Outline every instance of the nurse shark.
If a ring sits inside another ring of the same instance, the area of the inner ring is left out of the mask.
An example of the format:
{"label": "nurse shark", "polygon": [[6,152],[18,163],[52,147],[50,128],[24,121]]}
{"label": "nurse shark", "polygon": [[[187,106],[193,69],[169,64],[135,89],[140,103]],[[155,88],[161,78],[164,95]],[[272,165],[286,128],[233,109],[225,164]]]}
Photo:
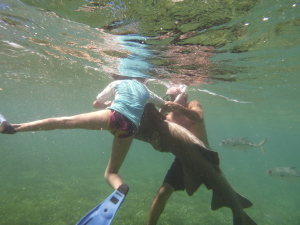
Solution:
{"label": "nurse shark", "polygon": [[148,103],[145,108],[139,129],[135,136],[135,138],[152,144],[154,148],[162,152],[170,152],[179,158],[183,166],[185,186],[187,194],[190,196],[203,184],[208,188],[212,190],[212,196],[211,209],[216,210],[222,207],[227,207],[231,209],[233,216],[233,225],[257,225],[246,213],[244,209],[252,206],[252,203],[246,198],[235,191],[222,172],[219,166],[219,158],[218,153],[212,150],[186,129],[176,124],[164,120],[164,116],[158,112],[153,104]]}

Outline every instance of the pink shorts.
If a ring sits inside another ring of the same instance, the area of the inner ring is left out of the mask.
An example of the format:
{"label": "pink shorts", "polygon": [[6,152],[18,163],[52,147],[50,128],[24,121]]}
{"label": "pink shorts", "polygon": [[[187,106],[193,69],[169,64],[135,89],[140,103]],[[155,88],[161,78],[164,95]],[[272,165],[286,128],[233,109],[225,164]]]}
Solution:
{"label": "pink shorts", "polygon": [[133,123],[126,117],[120,113],[114,110],[111,110],[109,122],[108,121],[109,126],[108,130],[116,137],[120,138],[124,138],[129,137],[135,134],[137,130],[137,128],[134,123]]}

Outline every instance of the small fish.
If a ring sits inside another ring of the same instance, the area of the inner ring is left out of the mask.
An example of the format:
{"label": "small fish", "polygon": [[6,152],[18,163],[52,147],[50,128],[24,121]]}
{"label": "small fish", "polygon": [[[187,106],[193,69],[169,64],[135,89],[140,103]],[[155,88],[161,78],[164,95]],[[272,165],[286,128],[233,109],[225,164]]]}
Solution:
{"label": "small fish", "polygon": [[296,167],[275,167],[270,169],[265,173],[271,177],[284,180],[299,180],[300,182],[300,172],[296,171]]}
{"label": "small fish", "polygon": [[232,149],[238,149],[246,151],[249,147],[259,147],[262,152],[265,153],[265,152],[262,146],[266,141],[266,139],[262,141],[258,144],[252,143],[247,140],[247,138],[229,138],[222,140],[220,144],[221,146]]}

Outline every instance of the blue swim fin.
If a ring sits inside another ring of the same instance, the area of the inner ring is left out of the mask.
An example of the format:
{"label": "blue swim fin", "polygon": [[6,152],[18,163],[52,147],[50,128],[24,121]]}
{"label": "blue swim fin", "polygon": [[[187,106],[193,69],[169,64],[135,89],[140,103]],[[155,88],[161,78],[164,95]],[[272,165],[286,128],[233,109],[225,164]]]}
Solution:
{"label": "blue swim fin", "polygon": [[15,134],[16,132],[15,128],[7,121],[6,120],[3,115],[0,114],[0,133],[7,134]]}
{"label": "blue swim fin", "polygon": [[110,225],[118,209],[124,200],[127,193],[129,189],[128,185],[124,184],[121,184],[117,190],[116,190],[108,197],[101,203],[93,209],[78,222],[77,225]]}

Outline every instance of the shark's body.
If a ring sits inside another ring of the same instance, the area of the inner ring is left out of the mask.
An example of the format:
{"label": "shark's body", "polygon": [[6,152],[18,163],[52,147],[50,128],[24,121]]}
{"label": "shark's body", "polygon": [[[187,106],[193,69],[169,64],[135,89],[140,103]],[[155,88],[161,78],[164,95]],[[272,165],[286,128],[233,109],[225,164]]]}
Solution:
{"label": "shark's body", "polygon": [[216,210],[224,206],[231,208],[233,215],[233,225],[256,225],[256,223],[245,213],[243,209],[253,206],[251,202],[236,192],[229,183],[219,167],[219,160],[218,153],[212,150],[186,129],[174,123],[164,121],[164,117],[158,112],[152,104],[147,104],[144,113],[138,132],[134,138],[151,143],[154,136],[160,138],[160,151],[166,152],[170,152],[176,156],[182,163],[184,174],[184,180],[187,193],[191,196],[203,183],[208,189],[212,189],[213,194],[211,206],[212,210]]}

